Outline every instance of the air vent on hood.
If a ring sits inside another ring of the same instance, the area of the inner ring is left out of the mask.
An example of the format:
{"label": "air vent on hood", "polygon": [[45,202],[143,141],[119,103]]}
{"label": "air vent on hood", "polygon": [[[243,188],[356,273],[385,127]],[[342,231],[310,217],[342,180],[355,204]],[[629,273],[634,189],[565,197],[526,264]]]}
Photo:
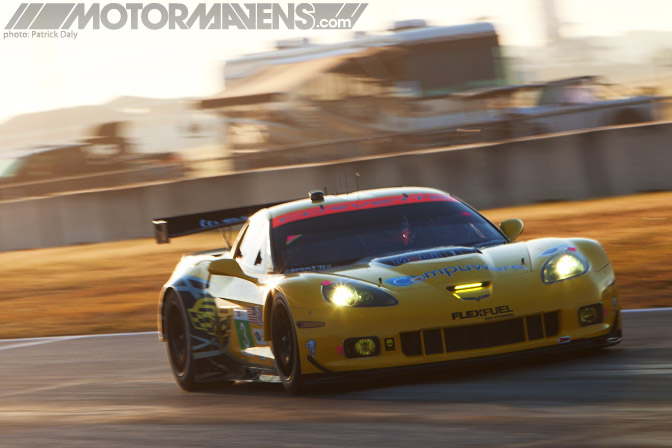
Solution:
{"label": "air vent on hood", "polygon": [[478,249],[471,247],[447,247],[445,248],[441,248],[405,253],[387,257],[377,258],[372,261],[385,265],[394,267],[413,262],[446,258],[462,255],[477,253],[481,253]]}

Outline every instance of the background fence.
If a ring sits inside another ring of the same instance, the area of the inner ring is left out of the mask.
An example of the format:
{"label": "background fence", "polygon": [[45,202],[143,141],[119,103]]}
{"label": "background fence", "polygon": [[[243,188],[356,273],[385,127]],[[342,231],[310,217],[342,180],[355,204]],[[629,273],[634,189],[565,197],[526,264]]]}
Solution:
{"label": "background fence", "polygon": [[1,251],[110,241],[151,236],[153,218],[253,205],[306,197],[308,190],[323,188],[332,193],[391,186],[418,185],[439,188],[455,194],[480,209],[545,201],[574,200],[672,189],[672,122],[647,125],[609,128],[484,144],[418,151],[392,155],[372,156],[345,161],[246,171],[224,175],[120,188],[53,195],[46,197],[0,202],[0,247]]}

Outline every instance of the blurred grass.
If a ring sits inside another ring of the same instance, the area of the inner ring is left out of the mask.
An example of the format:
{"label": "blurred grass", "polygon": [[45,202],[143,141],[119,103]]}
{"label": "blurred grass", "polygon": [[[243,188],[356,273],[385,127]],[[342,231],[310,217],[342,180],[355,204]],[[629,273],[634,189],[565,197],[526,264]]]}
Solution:
{"label": "blurred grass", "polygon": [[[183,253],[222,247],[222,239],[216,231],[174,240],[170,245],[157,245],[150,239],[0,253],[2,276],[5,280],[0,298],[0,339],[8,338],[155,330],[158,293]],[[583,236],[599,240],[608,252],[616,273],[623,306],[629,308],[672,306],[672,276],[669,271],[672,258],[672,193],[654,193],[633,196],[587,201],[545,204],[483,211],[495,223],[514,217],[524,219],[526,226],[521,240],[547,236]]]}

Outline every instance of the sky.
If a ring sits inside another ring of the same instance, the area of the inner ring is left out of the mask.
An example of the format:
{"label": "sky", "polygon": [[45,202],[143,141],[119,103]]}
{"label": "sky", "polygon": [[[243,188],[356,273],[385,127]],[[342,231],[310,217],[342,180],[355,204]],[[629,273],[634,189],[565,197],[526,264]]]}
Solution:
{"label": "sky", "polygon": [[[103,102],[125,95],[165,98],[211,96],[223,90],[223,62],[228,59],[269,49],[278,38],[309,37],[313,42],[324,43],[350,40],[355,30],[373,32],[387,29],[395,20],[423,19],[432,25],[456,25],[484,19],[495,23],[503,45],[542,46],[546,43],[541,9],[548,0],[369,0],[367,7],[352,31],[302,30],[200,30],[195,27],[187,30],[110,29],[79,29],[77,38],[14,38],[4,36],[5,27],[21,4],[21,0],[3,0],[0,4],[0,21],[3,25],[3,37],[0,41],[0,122],[21,113]],[[672,31],[672,0],[555,0],[555,6],[563,33],[568,36],[602,35],[615,36],[631,31],[643,30]],[[198,3],[213,4],[203,0],[182,0],[192,11]],[[158,0],[166,6],[170,1]]]}

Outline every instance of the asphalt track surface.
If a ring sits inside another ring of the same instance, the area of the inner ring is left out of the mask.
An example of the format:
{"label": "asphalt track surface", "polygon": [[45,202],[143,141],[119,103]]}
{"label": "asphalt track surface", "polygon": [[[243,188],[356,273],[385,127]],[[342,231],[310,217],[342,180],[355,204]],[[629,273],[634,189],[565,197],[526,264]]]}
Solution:
{"label": "asphalt track surface", "polygon": [[170,376],[164,345],[152,333],[93,337],[10,340],[0,341],[0,447],[140,446],[144,447],[259,446],[287,447],[352,446],[408,447],[413,446],[672,446],[672,310],[628,312],[624,316],[624,342],[614,348],[584,354],[442,372],[436,374],[325,388],[306,396],[295,397],[286,394],[279,383],[238,383],[230,388],[188,394],[179,390]]}

